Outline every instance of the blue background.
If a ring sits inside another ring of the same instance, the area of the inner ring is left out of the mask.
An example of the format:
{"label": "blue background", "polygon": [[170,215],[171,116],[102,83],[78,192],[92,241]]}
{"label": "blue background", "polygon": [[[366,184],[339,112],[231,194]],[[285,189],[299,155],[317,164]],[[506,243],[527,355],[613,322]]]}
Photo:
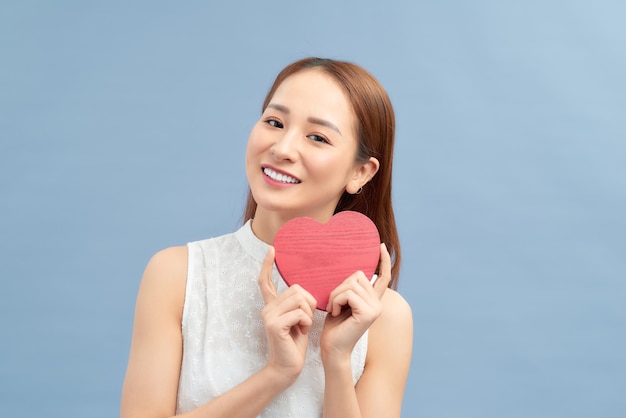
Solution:
{"label": "blue background", "polygon": [[402,417],[626,417],[626,24],[626,2],[614,0],[380,2],[358,1],[301,3],[284,1],[171,2],[1,1],[0,6],[0,416],[108,417],[117,415],[130,340],[134,302],[142,271],[150,255],[161,248],[232,231],[240,224],[246,189],[243,159],[248,133],[259,114],[262,100],[276,73],[290,61],[314,54],[358,62],[380,79],[392,98],[398,118],[394,197],[404,254],[400,290],[413,307],[415,326],[413,360]]}

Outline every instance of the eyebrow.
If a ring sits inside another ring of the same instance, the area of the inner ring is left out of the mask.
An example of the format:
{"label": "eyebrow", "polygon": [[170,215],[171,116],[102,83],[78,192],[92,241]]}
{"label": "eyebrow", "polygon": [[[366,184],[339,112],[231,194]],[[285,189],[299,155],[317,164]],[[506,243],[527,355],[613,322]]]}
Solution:
{"label": "eyebrow", "polygon": [[[307,121],[311,123],[327,127],[335,131],[341,135],[342,134],[338,127],[329,121],[320,118],[314,117],[307,117]],[[280,112],[289,115],[290,111],[286,106],[279,104],[274,103],[270,103],[267,107],[272,108]]]}

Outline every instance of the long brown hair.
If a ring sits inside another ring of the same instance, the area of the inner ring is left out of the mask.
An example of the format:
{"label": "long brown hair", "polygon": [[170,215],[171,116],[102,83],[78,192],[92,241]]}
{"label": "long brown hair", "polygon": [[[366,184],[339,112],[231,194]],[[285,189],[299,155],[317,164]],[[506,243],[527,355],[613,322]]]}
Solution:
{"label": "long brown hair", "polygon": [[[316,68],[333,77],[344,90],[353,107],[357,120],[356,132],[359,143],[356,160],[362,163],[373,157],[379,161],[380,165],[378,172],[363,188],[361,194],[351,194],[345,191],[339,201],[334,213],[347,210],[358,211],[369,217],[378,228],[381,239],[386,245],[392,259],[392,279],[388,287],[397,289],[401,255],[399,239],[397,231],[391,197],[393,152],[395,132],[395,117],[391,102],[386,92],[375,77],[357,64],[327,59],[311,57],[300,60],[289,65],[280,72],[275,80],[264,101],[262,111],[266,109],[276,90],[285,79],[302,70]],[[244,222],[254,217],[257,205],[249,189],[244,218]]]}

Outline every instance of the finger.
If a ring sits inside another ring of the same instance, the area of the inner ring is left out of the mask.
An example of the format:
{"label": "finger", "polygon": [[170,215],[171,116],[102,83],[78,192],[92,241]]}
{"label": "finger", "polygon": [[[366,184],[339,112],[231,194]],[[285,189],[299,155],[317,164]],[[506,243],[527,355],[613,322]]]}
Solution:
{"label": "finger", "polygon": [[264,301],[266,305],[277,297],[277,292],[275,287],[272,281],[272,269],[274,261],[274,247],[270,246],[267,252],[262,265],[258,280],[259,287]]}
{"label": "finger", "polygon": [[314,319],[301,309],[296,309],[284,313],[274,318],[271,326],[268,326],[268,329],[273,329],[280,333],[290,331],[293,327],[297,327],[303,334],[306,334],[312,325]]}
{"label": "finger", "polygon": [[301,317],[298,323],[298,328],[302,334],[307,335],[308,335],[309,332],[313,324],[313,317],[308,315],[308,313],[304,312],[306,314],[302,317]]}
{"label": "finger", "polygon": [[371,298],[378,298],[377,294],[374,290],[368,279],[362,271],[357,271],[346,279],[329,294],[329,302],[327,306],[327,311],[335,313],[348,303],[345,298],[337,299],[339,295],[344,294],[347,292],[351,292],[359,296],[362,300],[367,300]]}
{"label": "finger", "polygon": [[312,317],[316,307],[316,300],[312,295],[299,285],[293,285],[279,295],[275,298],[274,309],[279,315],[292,310],[301,309]]}
{"label": "finger", "polygon": [[355,300],[358,296],[354,290],[350,289],[337,294],[336,296],[332,298],[330,313],[333,316],[339,316],[345,307],[352,307],[356,304],[356,300]]}
{"label": "finger", "polygon": [[306,312],[310,314],[311,318],[313,317],[315,312],[317,308],[317,300],[305,289],[298,285],[298,292],[304,296],[304,303],[300,305],[303,310],[304,308]]}
{"label": "finger", "polygon": [[302,297],[304,303],[310,307],[311,311],[315,310],[317,306],[317,302],[315,298],[308,291],[298,284],[293,284],[283,293],[288,294],[296,294]]}
{"label": "finger", "polygon": [[[375,318],[380,314],[381,304],[380,297],[363,272],[358,271],[352,275],[338,286],[330,295],[328,309],[329,314],[335,317],[343,314],[347,311],[351,311],[354,315],[356,312],[358,317],[367,312],[371,317]],[[347,307],[351,309],[344,309]]]}
{"label": "finger", "polygon": [[383,242],[380,247],[381,249],[381,254],[379,266],[379,272],[378,277],[375,282],[373,286],[379,298],[383,298],[382,297],[391,280],[391,258],[386,246]]}
{"label": "finger", "polygon": [[349,289],[357,287],[372,287],[369,281],[366,276],[363,272],[359,270],[352,274],[331,291],[330,296],[334,295]]}

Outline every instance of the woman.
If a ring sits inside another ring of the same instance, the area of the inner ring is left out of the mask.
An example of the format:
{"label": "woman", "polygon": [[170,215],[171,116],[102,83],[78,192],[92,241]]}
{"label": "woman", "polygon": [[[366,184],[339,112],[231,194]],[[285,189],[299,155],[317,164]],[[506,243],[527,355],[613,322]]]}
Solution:
{"label": "woman", "polygon": [[[243,228],[231,234],[157,252],[147,265],[138,294],[132,342],[121,406],[121,417],[333,417],[399,417],[411,356],[412,332],[411,310],[396,291],[400,251],[391,202],[391,177],[395,119],[389,98],[375,78],[355,64],[310,57],[287,66],[277,77],[264,102],[262,116],[251,131],[246,153],[246,170],[250,189]],[[305,215],[326,223],[336,211],[357,210],[370,217],[378,227],[382,242],[378,278],[373,286],[361,271],[351,275],[331,293],[326,314],[316,309],[316,300],[300,286],[286,287],[273,265],[274,251],[271,244],[278,229],[289,219]]]}

